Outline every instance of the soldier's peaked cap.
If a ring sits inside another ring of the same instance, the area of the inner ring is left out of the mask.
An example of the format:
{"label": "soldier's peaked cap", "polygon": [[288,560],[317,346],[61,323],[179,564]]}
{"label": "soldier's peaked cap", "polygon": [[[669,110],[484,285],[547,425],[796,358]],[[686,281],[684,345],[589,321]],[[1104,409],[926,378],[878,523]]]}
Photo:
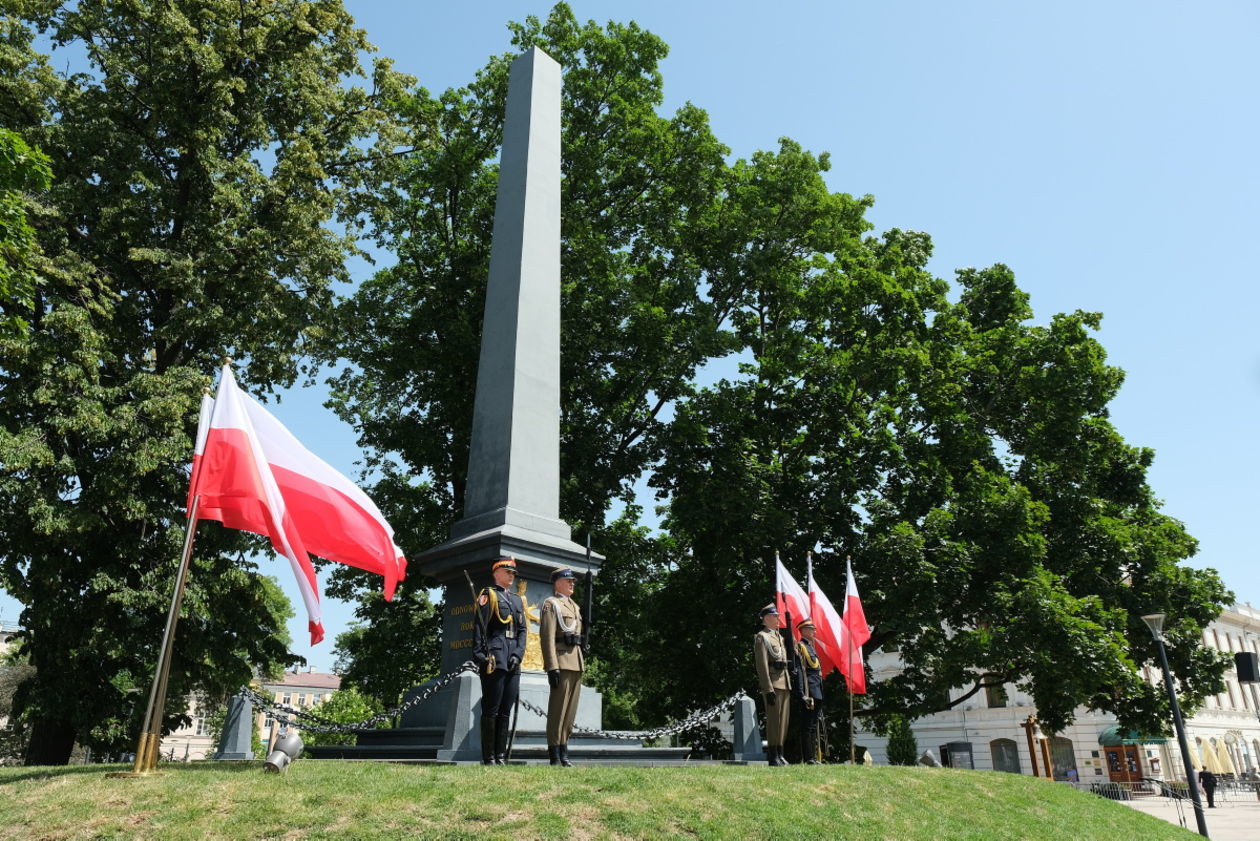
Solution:
{"label": "soldier's peaked cap", "polygon": [[570,568],[562,568],[552,572],[551,576],[551,580],[553,583],[561,579],[573,579],[577,577],[575,572]]}
{"label": "soldier's peaked cap", "polygon": [[760,612],[759,616],[764,617],[768,615],[779,615],[776,606],[772,603],[764,607]]}
{"label": "soldier's peaked cap", "polygon": [[811,620],[807,618],[797,623],[797,629],[799,630],[807,628],[816,628],[815,624]]}
{"label": "soldier's peaked cap", "polygon": [[517,569],[515,559],[508,557],[497,560],[492,566],[492,572],[501,569],[506,569],[516,573]]}

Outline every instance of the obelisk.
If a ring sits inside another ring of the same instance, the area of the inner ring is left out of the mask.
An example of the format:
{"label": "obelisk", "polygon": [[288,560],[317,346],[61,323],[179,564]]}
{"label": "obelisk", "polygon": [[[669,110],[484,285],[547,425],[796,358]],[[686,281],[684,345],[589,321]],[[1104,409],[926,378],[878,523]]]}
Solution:
{"label": "obelisk", "polygon": [[[537,637],[538,606],[551,594],[550,572],[561,567],[595,571],[603,559],[571,540],[571,530],[559,513],[560,399],[561,74],[559,64],[536,47],[517,58],[510,69],[501,158],[463,517],[452,526],[451,539],[413,560],[417,572],[436,578],[445,588],[441,672],[449,672],[471,656],[473,603],[463,572],[468,571],[479,587],[489,583],[489,565],[500,556],[515,556],[521,573],[518,579],[531,621],[521,688],[522,697],[545,707],[547,689]],[[467,674],[448,703],[457,722],[447,724],[447,746],[438,758],[469,758],[467,747],[450,746],[473,721],[471,708],[480,695]],[[601,715],[599,693],[584,689],[578,724],[598,728]],[[523,712],[521,729],[541,729],[542,722]]]}

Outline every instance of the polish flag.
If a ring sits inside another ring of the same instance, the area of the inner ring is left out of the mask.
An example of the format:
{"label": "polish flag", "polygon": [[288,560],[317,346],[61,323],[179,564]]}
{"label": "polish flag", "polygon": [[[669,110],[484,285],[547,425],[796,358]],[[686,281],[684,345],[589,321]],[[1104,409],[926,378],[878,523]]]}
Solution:
{"label": "polish flag", "polygon": [[[302,446],[266,409],[239,389],[229,366],[225,365],[209,421],[200,427],[189,494],[198,498],[197,519],[216,519],[228,527],[249,531],[268,537],[277,552],[290,560],[306,607],[313,645],[323,639],[317,580],[308,553],[383,575],[386,600],[391,599],[398,581],[404,578],[406,561],[393,541],[393,532],[375,505],[358,487]],[[203,422],[207,410],[203,399]]]}
{"label": "polish flag", "polygon": [[192,516],[192,503],[195,489],[198,484],[204,450],[210,427],[214,403],[207,389],[203,394],[200,406],[198,428],[194,449],[189,488],[186,503],[186,516]]}
{"label": "polish flag", "polygon": [[834,670],[839,669],[843,675],[845,664],[843,655],[846,632],[840,616],[826,595],[816,583],[812,575],[812,560],[810,560],[807,583],[810,601],[810,616],[816,627],[815,646],[824,678]]}
{"label": "polish flag", "polygon": [[846,676],[850,692],[854,694],[866,694],[866,682],[862,646],[871,638],[871,631],[866,621],[852,572],[851,559],[847,565],[847,582],[845,612],[842,619],[845,630],[843,645],[847,655],[847,670],[842,663],[841,670]]}
{"label": "polish flag", "polygon": [[779,613],[779,628],[787,627],[789,612],[791,616],[791,632],[794,640],[800,640],[800,634],[795,625],[809,616],[809,599],[807,594],[793,578],[780,561],[776,552],[776,607]]}

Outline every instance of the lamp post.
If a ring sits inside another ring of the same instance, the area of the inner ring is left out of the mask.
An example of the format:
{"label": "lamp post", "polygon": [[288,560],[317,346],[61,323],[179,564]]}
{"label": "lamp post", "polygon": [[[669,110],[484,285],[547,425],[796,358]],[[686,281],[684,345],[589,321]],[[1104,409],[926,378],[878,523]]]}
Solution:
{"label": "lamp post", "polygon": [[1039,777],[1038,761],[1036,747],[1036,741],[1040,734],[1035,715],[1029,715],[1020,725],[1025,729],[1032,769],[1032,776]]}
{"label": "lamp post", "polygon": [[1188,790],[1193,804],[1198,831],[1204,838],[1209,837],[1205,816],[1191,759],[1184,724],[1167,659],[1162,629],[1166,614],[1159,613],[1140,617],[1150,630],[1158,648],[1167,693],[1170,701],[1176,731],[1185,769]]}

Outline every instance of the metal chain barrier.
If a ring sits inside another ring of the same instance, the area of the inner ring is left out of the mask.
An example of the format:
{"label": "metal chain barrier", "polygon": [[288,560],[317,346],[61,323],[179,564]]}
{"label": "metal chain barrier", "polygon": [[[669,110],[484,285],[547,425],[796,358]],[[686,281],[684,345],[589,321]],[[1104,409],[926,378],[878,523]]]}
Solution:
{"label": "metal chain barrier", "polygon": [[[472,661],[465,661],[456,669],[442,676],[428,688],[395,709],[380,713],[362,721],[353,723],[339,723],[299,708],[284,704],[268,698],[248,687],[243,687],[239,692],[259,709],[268,712],[286,726],[296,719],[301,729],[312,732],[344,733],[373,728],[377,724],[391,719],[429,700],[464,672],[477,671],[479,667]],[[574,726],[573,732],[598,738],[635,741],[649,741],[682,733],[706,723],[731,710],[746,693],[740,691],[710,708],[692,713],[681,720],[658,728],[638,731],[607,731]],[[520,702],[521,707],[545,719],[548,712],[522,698]]]}
{"label": "metal chain barrier", "polygon": [[[740,699],[746,696],[741,690],[724,701],[705,710],[694,712],[678,722],[649,730],[635,731],[609,731],[592,729],[575,726],[573,732],[592,737],[636,741],[649,741],[668,736],[676,735],[704,724],[733,709]],[[546,719],[547,715],[546,711],[521,698],[520,703],[523,708]]]}
{"label": "metal chain barrier", "polygon": [[287,727],[295,718],[303,731],[329,733],[345,733],[374,728],[376,724],[389,720],[429,700],[464,672],[478,670],[477,664],[470,660],[463,663],[456,669],[441,677],[431,686],[395,709],[380,713],[362,721],[348,724],[339,723],[304,710],[268,698],[248,687],[243,687],[239,693],[253,703],[257,709],[266,711]]}

